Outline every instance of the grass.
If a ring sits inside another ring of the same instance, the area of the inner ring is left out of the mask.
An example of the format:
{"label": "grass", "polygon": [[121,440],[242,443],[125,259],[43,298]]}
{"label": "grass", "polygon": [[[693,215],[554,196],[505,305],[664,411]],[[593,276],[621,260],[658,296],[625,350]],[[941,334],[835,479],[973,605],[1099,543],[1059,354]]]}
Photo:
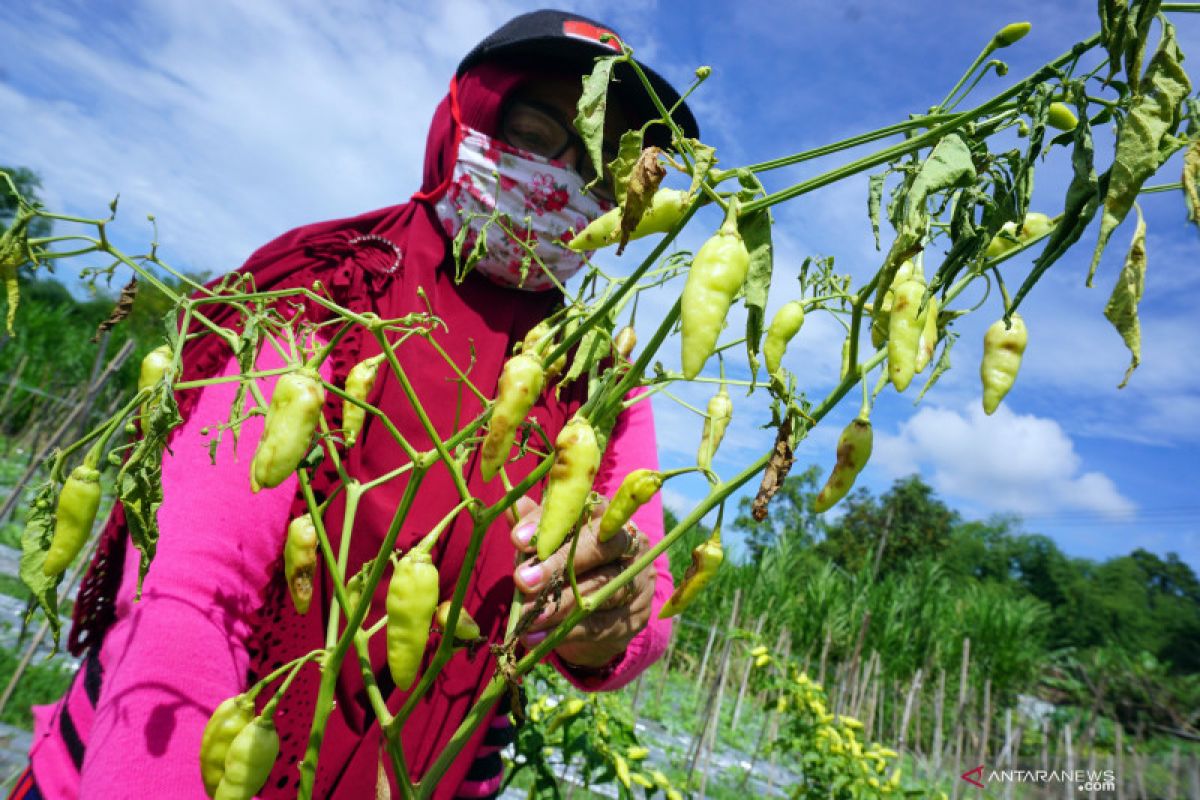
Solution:
{"label": "grass", "polygon": [[[33,721],[31,707],[56,701],[68,688],[75,672],[74,668],[60,662],[31,663],[24,673],[13,694],[0,715],[0,722],[31,731]],[[16,652],[6,649],[0,649],[0,675],[11,676],[16,669],[19,657]]]}

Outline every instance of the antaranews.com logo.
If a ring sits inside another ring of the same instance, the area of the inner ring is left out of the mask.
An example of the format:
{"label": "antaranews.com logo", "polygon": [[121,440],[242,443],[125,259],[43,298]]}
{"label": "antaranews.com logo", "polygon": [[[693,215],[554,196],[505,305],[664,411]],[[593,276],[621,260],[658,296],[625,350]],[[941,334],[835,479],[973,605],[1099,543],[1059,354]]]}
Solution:
{"label": "antaranews.com logo", "polygon": [[1020,770],[1016,769],[996,770],[987,770],[983,764],[961,775],[963,780],[979,788],[985,788],[990,783],[1032,783],[1036,784],[1057,783],[1071,783],[1079,792],[1116,791],[1116,779],[1114,770]]}

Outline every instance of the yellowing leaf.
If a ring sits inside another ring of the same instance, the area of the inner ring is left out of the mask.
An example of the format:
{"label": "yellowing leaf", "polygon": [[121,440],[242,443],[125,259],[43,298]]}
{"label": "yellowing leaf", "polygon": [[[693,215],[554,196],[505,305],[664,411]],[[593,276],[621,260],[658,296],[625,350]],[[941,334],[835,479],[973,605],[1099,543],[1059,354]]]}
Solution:
{"label": "yellowing leaf", "polygon": [[1138,305],[1143,295],[1145,271],[1147,265],[1145,243],[1146,226],[1140,208],[1134,204],[1137,215],[1137,224],[1124,265],[1103,314],[1117,329],[1131,353],[1131,362],[1118,388],[1124,388],[1133,372],[1140,363],[1140,324],[1138,316]]}
{"label": "yellowing leaf", "polygon": [[1158,49],[1143,75],[1132,109],[1122,124],[1118,133],[1115,156],[1105,198],[1099,237],[1087,278],[1087,285],[1091,287],[1097,265],[1112,234],[1124,219],[1146,179],[1157,170],[1182,143],[1170,135],[1178,125],[1181,104],[1190,92],[1191,84],[1181,65],[1183,55],[1176,43],[1174,26],[1164,22],[1163,33]]}

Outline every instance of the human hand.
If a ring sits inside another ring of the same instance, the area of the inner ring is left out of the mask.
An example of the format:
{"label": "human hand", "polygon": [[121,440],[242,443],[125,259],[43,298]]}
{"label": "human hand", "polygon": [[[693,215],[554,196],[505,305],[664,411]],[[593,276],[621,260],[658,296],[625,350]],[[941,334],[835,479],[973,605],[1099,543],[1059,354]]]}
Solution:
{"label": "human hand", "polygon": [[[643,571],[567,634],[554,651],[568,664],[591,668],[603,666],[624,653],[629,643],[649,622],[656,580],[654,568]],[[648,545],[644,533],[631,534],[632,525],[601,544],[597,539],[597,528],[606,504],[602,503],[593,509],[591,518],[580,530],[574,561],[577,581],[581,595],[585,596],[599,589],[618,575]],[[575,608],[575,599],[565,576],[570,544],[569,540],[544,563],[535,558],[522,562],[514,571],[514,581],[526,598],[521,612],[528,613],[534,608],[536,598],[556,575],[563,576],[562,590],[548,598],[541,613],[521,638],[528,647],[535,646]],[[511,516],[513,545],[522,553],[535,553],[536,547],[531,543],[541,512],[540,505],[528,498],[520,498]]]}

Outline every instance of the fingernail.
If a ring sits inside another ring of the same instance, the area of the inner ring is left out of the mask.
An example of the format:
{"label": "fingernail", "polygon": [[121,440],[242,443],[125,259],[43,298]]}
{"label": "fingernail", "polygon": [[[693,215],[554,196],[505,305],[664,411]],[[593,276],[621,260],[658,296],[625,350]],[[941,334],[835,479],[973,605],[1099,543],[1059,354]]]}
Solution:
{"label": "fingernail", "polygon": [[542,581],[543,575],[543,569],[539,563],[534,565],[522,566],[518,571],[519,579],[525,584],[530,587],[536,586]]}
{"label": "fingernail", "polygon": [[525,643],[529,646],[535,646],[544,640],[549,633],[545,631],[540,631],[528,633],[523,637]]}
{"label": "fingernail", "polygon": [[527,523],[517,528],[515,532],[516,539],[523,545],[529,545],[536,531],[536,526],[532,523]]}

